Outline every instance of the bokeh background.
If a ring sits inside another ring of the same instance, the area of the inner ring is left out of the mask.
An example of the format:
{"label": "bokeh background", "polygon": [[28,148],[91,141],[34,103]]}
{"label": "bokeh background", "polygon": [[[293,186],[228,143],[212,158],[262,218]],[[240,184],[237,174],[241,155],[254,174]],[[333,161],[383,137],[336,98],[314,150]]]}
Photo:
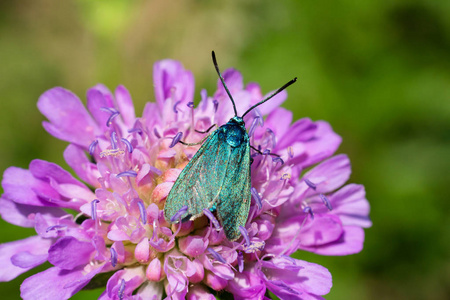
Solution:
{"label": "bokeh background", "polygon": [[[295,257],[325,265],[333,275],[334,286],[326,299],[450,299],[450,203],[449,199],[450,173],[450,1],[402,0],[355,1],[343,0],[290,0],[268,1],[244,0],[210,1],[204,0],[178,1],[156,0],[151,1],[23,0],[0,2],[0,173],[12,165],[26,168],[33,158],[49,160],[67,167],[61,155],[66,143],[49,136],[40,125],[43,119],[36,107],[38,96],[51,87],[62,86],[73,91],[83,99],[87,89],[100,81],[111,88],[123,83],[130,91],[138,112],[142,112],[145,101],[154,101],[151,73],[153,62],[168,57],[182,61],[196,76],[196,100],[202,87],[214,92],[217,79],[210,58],[211,49],[216,51],[222,68],[235,67],[242,71],[246,82],[257,81],[267,93],[295,76],[299,76],[299,82],[288,89],[289,97],[283,106],[294,111],[296,118],[326,119],[343,138],[339,153],[349,153],[353,168],[351,181],[364,184],[372,207],[371,216],[374,226],[366,231],[365,249],[359,254],[345,257],[326,257],[300,252]],[[0,243],[32,235],[34,230],[25,230],[0,221]],[[27,273],[8,283],[0,283],[1,299],[19,299],[19,284],[31,273]],[[74,299],[94,299],[103,291],[80,292]]]}

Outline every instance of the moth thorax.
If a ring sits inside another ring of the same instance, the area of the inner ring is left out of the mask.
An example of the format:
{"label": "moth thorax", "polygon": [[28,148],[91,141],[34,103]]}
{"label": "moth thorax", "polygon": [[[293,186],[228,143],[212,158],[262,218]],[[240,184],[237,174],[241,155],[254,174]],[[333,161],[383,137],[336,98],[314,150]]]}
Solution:
{"label": "moth thorax", "polygon": [[232,147],[237,147],[239,146],[243,143],[245,135],[245,129],[239,125],[238,125],[234,123],[230,122],[222,127],[223,129],[221,138],[223,138],[226,142],[228,144]]}

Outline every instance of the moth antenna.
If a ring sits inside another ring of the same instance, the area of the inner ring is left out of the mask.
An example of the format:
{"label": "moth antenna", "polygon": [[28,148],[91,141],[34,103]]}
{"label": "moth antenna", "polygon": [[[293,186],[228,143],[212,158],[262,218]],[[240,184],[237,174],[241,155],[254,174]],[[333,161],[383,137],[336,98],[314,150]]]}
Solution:
{"label": "moth antenna", "polygon": [[235,115],[236,116],[237,116],[237,112],[234,100],[229,90],[226,85],[223,77],[220,72],[214,51],[212,51],[212,57],[213,63],[220,79],[229,97],[232,102],[233,107]]}
{"label": "moth antenna", "polygon": [[296,77],[285,84],[280,88],[272,94],[263,100],[252,106],[242,115],[242,118],[244,118],[244,116],[256,107],[266,102],[285,89],[297,81],[297,77]]}

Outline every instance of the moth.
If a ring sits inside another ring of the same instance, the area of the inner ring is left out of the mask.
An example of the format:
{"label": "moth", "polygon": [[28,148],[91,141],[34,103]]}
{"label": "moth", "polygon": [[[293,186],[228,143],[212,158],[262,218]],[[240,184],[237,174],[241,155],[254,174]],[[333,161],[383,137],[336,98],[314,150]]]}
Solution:
{"label": "moth", "polygon": [[[180,221],[194,220],[204,214],[205,209],[215,212],[228,240],[235,241],[241,236],[239,226],[245,226],[248,218],[251,201],[251,164],[252,160],[250,150],[252,148],[259,151],[251,146],[249,136],[246,130],[243,118],[252,110],[270,99],[295,82],[297,78],[291,80],[265,99],[250,107],[242,116],[238,116],[234,100],[219,69],[214,51],[212,51],[212,59],[218,75],[232,103],[235,116],[208,136],[200,148],[179,175],[167,197],[164,209],[164,215],[166,220],[171,223],[176,223]],[[177,216],[176,221],[173,216]]]}

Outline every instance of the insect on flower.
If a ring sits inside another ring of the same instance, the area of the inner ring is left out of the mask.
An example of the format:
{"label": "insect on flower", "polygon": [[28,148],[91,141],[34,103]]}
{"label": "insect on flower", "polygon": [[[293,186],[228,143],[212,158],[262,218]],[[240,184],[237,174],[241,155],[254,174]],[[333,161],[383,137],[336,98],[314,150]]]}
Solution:
{"label": "insect on flower", "polygon": [[291,80],[265,99],[250,107],[242,116],[238,116],[234,100],[220,72],[215,55],[213,50],[212,57],[215,68],[222,83],[233,105],[234,115],[227,123],[221,126],[207,137],[203,144],[183,170],[174,184],[166,200],[164,211],[165,219],[172,224],[181,221],[193,220],[209,212],[216,212],[220,223],[223,227],[226,237],[232,242],[241,236],[240,226],[245,226],[248,218],[251,200],[251,173],[250,168],[252,160],[250,152],[250,147],[261,154],[261,152],[250,145],[249,135],[246,130],[243,118],[253,109],[269,100],[295,82],[297,78]]}

